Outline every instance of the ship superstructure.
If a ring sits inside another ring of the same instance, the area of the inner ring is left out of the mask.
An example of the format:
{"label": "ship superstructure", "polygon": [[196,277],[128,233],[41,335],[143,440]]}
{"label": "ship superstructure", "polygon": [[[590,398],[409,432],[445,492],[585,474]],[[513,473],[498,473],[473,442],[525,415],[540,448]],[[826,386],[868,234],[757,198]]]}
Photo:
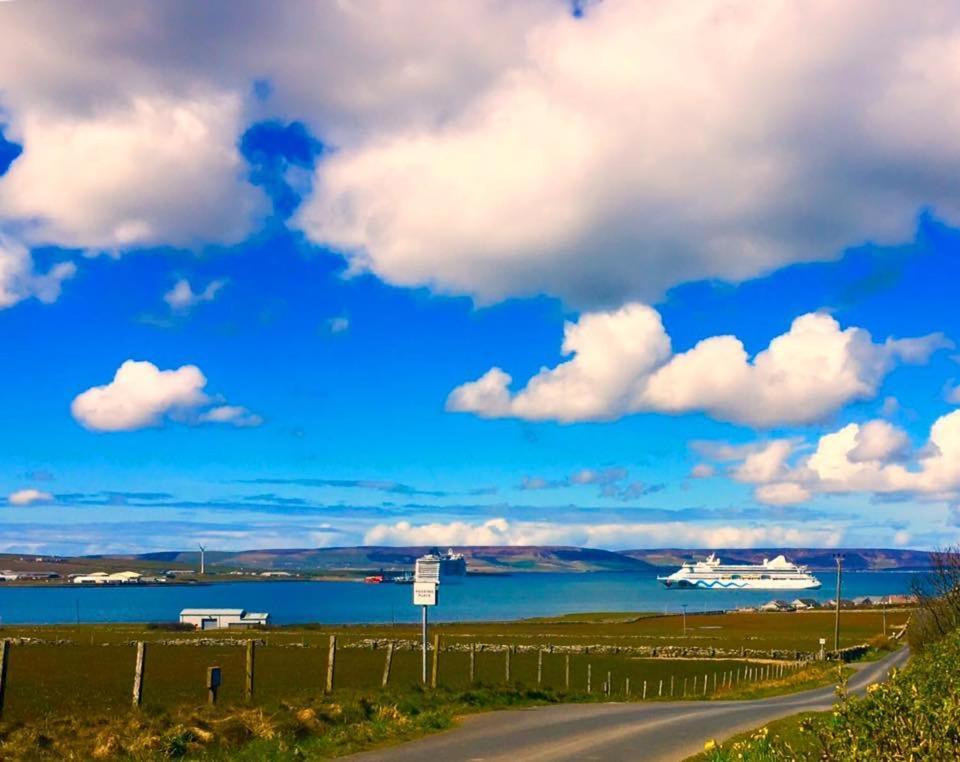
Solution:
{"label": "ship superstructure", "polygon": [[714,552],[704,560],[683,563],[679,570],[668,576],[656,578],[668,588],[738,590],[747,589],[792,590],[817,589],[822,583],[809,572],[807,567],[795,564],[787,560],[782,554],[772,559],[764,559],[762,564],[722,564]]}
{"label": "ship superstructure", "polygon": [[442,553],[434,547],[431,552],[418,558],[415,563],[414,577],[417,582],[424,582],[449,583],[462,581],[466,574],[466,561],[463,554],[456,553],[450,548],[446,553]]}

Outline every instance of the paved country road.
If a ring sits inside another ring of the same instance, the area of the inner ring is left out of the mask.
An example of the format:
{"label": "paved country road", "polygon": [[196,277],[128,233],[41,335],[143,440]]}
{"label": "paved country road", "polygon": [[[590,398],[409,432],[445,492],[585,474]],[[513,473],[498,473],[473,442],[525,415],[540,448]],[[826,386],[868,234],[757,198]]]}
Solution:
{"label": "paved country road", "polygon": [[[468,762],[556,762],[568,760],[590,760],[644,762],[674,762],[701,751],[705,742],[713,737],[719,740],[798,712],[826,710],[835,702],[832,686],[798,693],[752,701],[697,701],[555,705],[526,709],[490,712],[465,717],[456,728],[409,743],[355,755],[347,758],[356,762]],[[861,692],[870,684],[883,679],[891,668],[902,665],[909,656],[906,647],[879,661],[863,664],[849,682],[849,690]]]}

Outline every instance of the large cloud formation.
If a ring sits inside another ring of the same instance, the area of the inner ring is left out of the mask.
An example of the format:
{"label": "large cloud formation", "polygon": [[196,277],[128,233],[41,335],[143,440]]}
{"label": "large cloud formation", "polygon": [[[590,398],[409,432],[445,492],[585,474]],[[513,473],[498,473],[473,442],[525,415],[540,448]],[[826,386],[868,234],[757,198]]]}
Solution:
{"label": "large cloud formation", "polygon": [[131,431],[161,424],[165,418],[190,423],[224,423],[240,426],[256,426],[263,422],[260,417],[239,406],[220,404],[203,391],[208,380],[196,365],[186,365],[174,370],[161,370],[151,362],[128,360],[119,367],[110,383],[93,387],[78,395],[72,402],[71,411],[76,420],[90,430],[108,432]]}
{"label": "large cloud formation", "polygon": [[817,313],[806,314],[794,320],[788,332],[773,339],[767,348],[751,359],[741,341],[732,335],[706,338],[684,353],[672,354],[670,339],[656,310],[642,304],[629,304],[615,311],[587,313],[565,326],[562,353],[573,357],[553,368],[544,368],[516,393],[510,391],[511,376],[495,366],[479,379],[456,388],[448,397],[447,409],[490,417],[515,417],[528,420],[556,420],[565,422],[611,420],[635,412],[681,413],[703,411],[719,419],[763,427],[816,422],[849,402],[874,396],[882,379],[897,361],[924,362],[932,351],[949,343],[939,334],[913,339],[888,339],[882,344],[874,343],[868,331],[854,327],[843,329],[831,315]]}
{"label": "large cloud formation", "polygon": [[[26,150],[0,182],[0,218],[16,224],[28,241],[110,250],[141,245],[236,240],[255,226],[265,200],[246,180],[236,143],[245,126],[259,118],[300,119],[333,149],[318,166],[314,195],[303,207],[298,222],[315,241],[343,249],[355,270],[371,270],[392,284],[422,284],[488,299],[547,291],[587,309],[655,298],[673,284],[709,276],[738,281],[795,261],[835,257],[846,246],[866,240],[899,241],[910,236],[917,209],[929,206],[949,221],[959,219],[960,111],[951,106],[960,83],[960,7],[946,0],[911,5],[888,0],[797,4],[718,0],[690,4],[653,0],[607,0],[576,20],[560,0],[407,3],[400,0],[355,3],[108,0],[77,6],[38,1],[0,4],[0,66],[4,120]],[[266,100],[251,96],[256,79],[270,83]]]}
{"label": "large cloud formation", "polygon": [[698,448],[709,458],[737,461],[729,473],[735,480],[755,486],[755,497],[761,502],[774,505],[787,505],[807,502],[816,495],[867,494],[890,497],[909,497],[923,500],[954,503],[960,502],[960,410],[954,410],[938,418],[931,427],[928,440],[923,447],[914,449],[906,432],[883,420],[875,420],[860,424],[852,423],[819,438],[812,453],[802,456],[797,440],[776,440],[743,448]]}
{"label": "large cloud formation", "polygon": [[960,8],[945,1],[912,6],[891,2],[805,3],[614,1],[592,5],[582,20],[559,15],[530,29],[522,59],[508,63],[492,83],[436,123],[378,130],[358,145],[348,147],[319,166],[316,195],[301,214],[310,235],[348,250],[357,268],[369,268],[395,284],[428,284],[490,300],[511,294],[554,293],[581,307],[654,300],[673,284],[712,276],[738,282],[790,262],[837,256],[844,247],[865,241],[898,242],[910,237],[918,208],[930,205],[949,220],[960,220],[960,187],[951,180],[960,172],[960,110],[947,106],[960,85]]}
{"label": "large cloud formation", "polygon": [[620,523],[561,524],[545,521],[513,521],[500,517],[480,523],[458,521],[415,524],[408,521],[376,525],[365,533],[363,541],[365,545],[436,545],[440,546],[487,545],[567,545],[618,549],[673,546],[703,547],[838,546],[843,536],[843,530],[836,527],[821,527],[807,528],[772,526],[695,525],[680,521],[657,523],[624,522]]}

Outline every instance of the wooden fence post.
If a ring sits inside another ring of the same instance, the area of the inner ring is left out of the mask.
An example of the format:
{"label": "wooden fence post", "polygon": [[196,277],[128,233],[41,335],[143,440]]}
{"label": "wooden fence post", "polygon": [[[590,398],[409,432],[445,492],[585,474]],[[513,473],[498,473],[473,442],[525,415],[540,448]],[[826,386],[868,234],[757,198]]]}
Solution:
{"label": "wooden fence post", "polygon": [[255,685],[255,650],[256,644],[254,639],[249,639],[246,645],[245,678],[245,700],[249,702],[253,700]]}
{"label": "wooden fence post", "polygon": [[4,708],[9,658],[11,644],[9,640],[5,639],[0,642],[0,714],[1,716]]}
{"label": "wooden fence post", "polygon": [[625,681],[625,685],[624,692],[626,696],[630,696],[630,678],[626,676]]}
{"label": "wooden fence post", "polygon": [[683,690],[682,697],[686,698],[687,692],[687,687],[688,679],[685,675],[683,682]]}
{"label": "wooden fence post", "polygon": [[570,656],[568,653],[565,657],[565,687],[569,692],[570,686]]}
{"label": "wooden fence post", "polygon": [[612,679],[611,672],[609,671],[607,672],[606,689],[606,696],[610,696],[612,692]]}
{"label": "wooden fence post", "polygon": [[439,634],[434,634],[433,643],[433,656],[431,678],[431,688],[435,689],[437,687],[440,655],[440,638]]}
{"label": "wooden fence post", "polygon": [[670,697],[672,698],[674,695],[674,677],[672,674],[670,677]]}
{"label": "wooden fence post", "polygon": [[328,659],[325,688],[326,693],[332,693],[334,688],[336,650],[337,635],[329,635]]}
{"label": "wooden fence post", "polygon": [[662,697],[663,684],[663,680],[661,678],[659,682],[658,693],[658,697]]}
{"label": "wooden fence post", "polygon": [[382,678],[382,688],[386,688],[389,681],[391,669],[394,650],[394,644],[392,640],[388,644],[386,653],[383,673]]}
{"label": "wooden fence post", "polygon": [[476,680],[476,644],[472,643],[470,647],[469,662],[469,680],[472,685]]}
{"label": "wooden fence post", "polygon": [[132,694],[132,707],[137,708],[141,707],[145,659],[145,643],[142,641],[137,642],[135,670]]}
{"label": "wooden fence post", "polygon": [[647,681],[645,680],[643,681],[642,698],[644,700],[646,700],[647,694]]}
{"label": "wooden fence post", "polygon": [[539,687],[542,683],[543,654],[543,649],[538,650],[537,675],[537,684]]}
{"label": "wooden fence post", "polygon": [[592,693],[592,665],[588,663],[587,667],[586,680],[586,687],[587,693]]}
{"label": "wooden fence post", "polygon": [[703,690],[703,696],[707,696],[708,682],[708,677],[705,673],[704,677]]}
{"label": "wooden fence post", "polygon": [[508,685],[510,683],[511,675],[511,651],[508,646],[505,652],[505,680]]}

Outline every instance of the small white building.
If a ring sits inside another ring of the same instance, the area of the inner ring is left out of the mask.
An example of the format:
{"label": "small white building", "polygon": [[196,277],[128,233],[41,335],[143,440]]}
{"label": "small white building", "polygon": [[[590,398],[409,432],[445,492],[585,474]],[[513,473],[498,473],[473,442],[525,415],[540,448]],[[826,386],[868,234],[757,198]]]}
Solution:
{"label": "small white building", "polygon": [[180,622],[191,625],[200,630],[227,629],[245,629],[268,626],[269,622],[269,614],[249,612],[242,609],[191,608],[180,611]]}
{"label": "small white building", "polygon": [[791,604],[795,610],[799,611],[819,608],[819,605],[816,599],[810,598],[797,598],[792,601]]}

